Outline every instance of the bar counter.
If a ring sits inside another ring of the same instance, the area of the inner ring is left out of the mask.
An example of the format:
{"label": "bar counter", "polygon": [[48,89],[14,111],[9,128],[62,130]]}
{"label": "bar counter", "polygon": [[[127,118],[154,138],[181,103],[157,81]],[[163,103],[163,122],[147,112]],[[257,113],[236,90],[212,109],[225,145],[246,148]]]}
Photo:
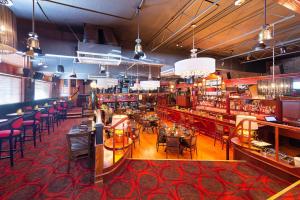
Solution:
{"label": "bar counter", "polygon": [[173,107],[158,106],[157,108],[158,114],[159,114],[166,117],[163,118],[166,118],[171,121],[178,123],[191,125],[192,126],[203,133],[204,134],[213,137],[215,136],[216,128],[217,125],[222,126],[224,130],[231,131],[229,130],[234,130],[235,126],[235,116],[222,113],[219,114],[202,111],[189,110],[185,109],[180,109]]}

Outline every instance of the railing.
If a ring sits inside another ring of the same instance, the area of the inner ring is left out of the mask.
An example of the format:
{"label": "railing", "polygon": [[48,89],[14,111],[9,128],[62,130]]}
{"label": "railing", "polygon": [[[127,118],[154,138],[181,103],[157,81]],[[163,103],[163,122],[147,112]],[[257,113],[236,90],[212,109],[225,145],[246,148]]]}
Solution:
{"label": "railing", "polygon": [[116,136],[115,131],[116,127],[122,124],[123,124],[123,136],[122,140],[123,144],[123,150],[125,146],[125,136],[124,123],[122,123],[128,120],[128,117],[125,118],[123,118],[117,122],[117,123],[112,126],[105,126],[104,128],[107,130],[112,130],[113,134],[113,150],[112,148],[113,152],[113,164],[115,164],[116,160],[115,160],[116,144]]}
{"label": "railing", "polygon": [[[300,127],[296,127],[287,125],[273,123],[259,120],[244,119],[237,125],[233,132],[234,133],[231,133],[228,140],[226,144],[226,158],[228,161],[229,157],[229,143],[232,138],[237,137],[238,137],[243,140],[245,139],[245,137],[243,133],[245,130],[248,131],[248,136],[246,139],[249,141],[247,142],[249,149],[251,146],[251,141],[250,143],[253,133],[253,132],[251,129],[251,127],[252,123],[256,123],[260,125],[271,126],[269,127],[274,127],[275,131],[275,159],[278,163],[279,159],[279,134],[280,136],[279,129],[281,129],[296,132],[300,134]],[[245,129],[244,126],[245,123],[248,123],[248,129]],[[240,136],[239,134],[240,130],[242,134]]]}

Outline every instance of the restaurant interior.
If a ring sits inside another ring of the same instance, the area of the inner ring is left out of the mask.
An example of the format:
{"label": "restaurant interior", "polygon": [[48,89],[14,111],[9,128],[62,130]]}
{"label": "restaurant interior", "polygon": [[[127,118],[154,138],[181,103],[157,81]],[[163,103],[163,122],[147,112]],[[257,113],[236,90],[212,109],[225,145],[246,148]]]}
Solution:
{"label": "restaurant interior", "polygon": [[0,199],[201,199],[300,199],[300,0],[95,0],[83,1],[61,0],[0,0]]}

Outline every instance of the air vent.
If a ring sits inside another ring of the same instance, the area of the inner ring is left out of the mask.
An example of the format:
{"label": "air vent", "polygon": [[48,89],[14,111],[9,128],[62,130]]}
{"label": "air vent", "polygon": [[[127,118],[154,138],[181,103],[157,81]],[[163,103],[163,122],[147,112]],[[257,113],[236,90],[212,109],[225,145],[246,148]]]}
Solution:
{"label": "air vent", "polygon": [[89,43],[85,43],[79,42],[78,45],[77,57],[79,63],[88,64],[109,65],[120,65],[121,61],[121,48],[119,47],[114,46],[110,45],[104,45]]}

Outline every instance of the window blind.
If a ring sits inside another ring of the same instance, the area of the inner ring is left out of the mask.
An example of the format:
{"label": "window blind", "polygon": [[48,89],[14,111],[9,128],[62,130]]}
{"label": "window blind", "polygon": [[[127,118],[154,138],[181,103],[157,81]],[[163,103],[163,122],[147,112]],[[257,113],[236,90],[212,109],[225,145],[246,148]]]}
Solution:
{"label": "window blind", "polygon": [[22,100],[22,80],[21,78],[7,75],[1,75],[0,73],[0,105],[6,104],[17,103],[21,102]]}
{"label": "window blind", "polygon": [[35,80],[35,88],[34,99],[37,100],[51,98],[51,83],[49,82]]}

